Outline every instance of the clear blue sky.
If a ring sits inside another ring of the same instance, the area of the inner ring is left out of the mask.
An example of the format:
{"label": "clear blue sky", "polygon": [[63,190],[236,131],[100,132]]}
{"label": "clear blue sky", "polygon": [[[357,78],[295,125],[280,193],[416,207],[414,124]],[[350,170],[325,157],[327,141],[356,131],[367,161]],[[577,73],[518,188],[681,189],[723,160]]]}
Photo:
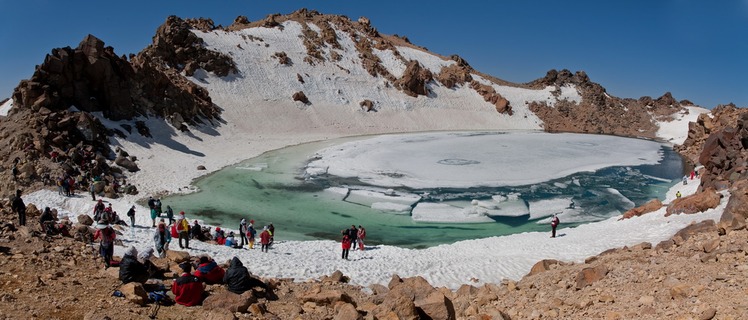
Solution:
{"label": "clear blue sky", "polygon": [[29,78],[51,48],[69,46],[74,47],[89,33],[101,38],[120,55],[139,52],[149,44],[156,29],[170,14],[186,18],[204,17],[213,19],[216,24],[229,25],[237,15],[246,15],[252,22],[272,13],[288,13],[304,7],[325,13],[345,15],[354,20],[361,16],[367,16],[381,33],[405,35],[414,43],[442,55],[459,54],[476,69],[509,81],[523,83],[542,77],[551,69],[585,70],[592,80],[603,85],[611,95],[633,98],[644,96],[658,97],[669,90],[678,100],[686,99],[707,108],[732,102],[741,107],[748,107],[748,0],[605,0],[463,1],[379,0],[375,1],[337,0],[306,1],[284,0],[253,1],[249,0],[193,1],[138,0],[120,1],[0,0],[0,99],[8,97],[21,79]]}

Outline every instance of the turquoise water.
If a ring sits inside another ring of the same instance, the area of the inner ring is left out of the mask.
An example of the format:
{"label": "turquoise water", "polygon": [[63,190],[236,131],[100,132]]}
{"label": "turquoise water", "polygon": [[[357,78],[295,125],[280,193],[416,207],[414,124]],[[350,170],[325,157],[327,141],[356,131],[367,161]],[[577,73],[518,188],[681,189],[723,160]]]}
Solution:
{"label": "turquoise water", "polygon": [[[338,239],[341,230],[353,224],[362,225],[367,228],[367,243],[419,248],[462,240],[533,231],[549,231],[549,226],[530,219],[528,215],[517,217],[491,217],[495,221],[488,223],[429,223],[413,221],[409,215],[399,215],[373,209],[368,206],[342,201],[340,195],[324,190],[330,186],[362,183],[334,177],[307,182],[303,174],[304,165],[317,150],[363,137],[332,140],[305,144],[268,152],[260,156],[226,168],[198,180],[194,183],[201,191],[193,194],[172,196],[163,200],[164,205],[169,204],[177,211],[185,210],[189,217],[198,217],[208,223],[235,230],[241,218],[254,219],[256,227],[272,223],[276,228],[276,239],[291,240]],[[672,149],[662,146],[663,159],[659,164],[628,167],[613,167],[593,172],[585,172],[538,184],[514,187],[451,189],[444,188],[411,190],[399,188],[395,191],[428,195],[422,200],[428,202],[486,200],[497,194],[520,193],[523,200],[532,201],[568,196],[573,198],[581,214],[570,221],[562,221],[564,227],[606,219],[630,209],[632,203],[608,191],[614,188],[637,206],[656,197],[663,200],[665,192],[683,175],[683,160]]]}

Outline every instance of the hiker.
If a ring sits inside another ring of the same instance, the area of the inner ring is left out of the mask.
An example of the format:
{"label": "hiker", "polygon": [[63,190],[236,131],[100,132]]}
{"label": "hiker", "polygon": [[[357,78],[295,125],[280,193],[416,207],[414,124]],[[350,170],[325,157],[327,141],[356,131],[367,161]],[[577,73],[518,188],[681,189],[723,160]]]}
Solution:
{"label": "hiker", "polygon": [[12,167],[11,172],[12,170],[12,177],[13,181],[17,181],[17,177],[19,173],[19,171],[16,165],[14,164]]}
{"label": "hiker", "polygon": [[104,260],[105,264],[105,269],[107,269],[111,266],[111,262],[113,254],[113,244],[116,234],[114,230],[109,226],[105,220],[100,220],[95,228],[97,229],[94,235],[93,240],[100,240],[100,244],[99,248],[100,254]]}
{"label": "hiker", "polygon": [[134,205],[128,210],[127,215],[130,219],[131,223],[131,226],[134,227],[135,225],[135,205]]}
{"label": "hiker", "polygon": [[680,191],[677,191],[676,194],[676,198],[679,198],[677,199],[681,198],[682,195]]}
{"label": "hiker", "polygon": [[358,231],[357,238],[359,249],[362,251],[364,251],[364,239],[366,236],[366,232],[364,228],[360,224],[358,227]]}
{"label": "hiker", "polygon": [[203,226],[199,225],[198,220],[194,220],[193,226],[191,227],[190,231],[191,239],[193,239],[201,241],[205,241],[207,239],[206,238],[202,231],[202,227]]}
{"label": "hiker", "polygon": [[235,239],[235,235],[233,231],[230,231],[229,234],[226,239],[224,245],[233,248],[237,248],[237,240]]}
{"label": "hiker", "polygon": [[21,198],[22,192],[21,190],[16,190],[16,194],[12,201],[11,206],[12,210],[18,214],[19,225],[24,226],[26,225],[26,206]]}
{"label": "hiker", "polygon": [[555,238],[556,236],[556,229],[560,221],[557,215],[553,213],[553,217],[551,219],[552,234],[551,238]]}
{"label": "hiker", "polygon": [[346,229],[345,233],[347,234],[350,241],[353,245],[353,249],[355,252],[356,248],[357,239],[358,233],[358,229],[354,226],[356,225],[350,225],[352,226],[348,229]]}
{"label": "hiker", "polygon": [[180,277],[174,280],[172,284],[172,291],[175,296],[175,302],[185,306],[194,306],[202,303],[204,296],[204,286],[200,279],[190,273],[192,265],[187,261],[178,264],[180,268],[183,272]]}
{"label": "hiker", "polygon": [[270,240],[271,238],[270,233],[267,226],[265,226],[260,234],[261,250],[261,252],[268,252],[269,246],[271,241]]}
{"label": "hiker", "polygon": [[92,201],[96,201],[95,186],[95,184],[94,183],[90,183],[89,189],[91,197],[92,197]]}
{"label": "hiker", "polygon": [[40,217],[40,223],[42,232],[43,232],[49,235],[53,234],[54,231],[55,219],[49,207],[45,207],[44,211]]}
{"label": "hiker", "polygon": [[343,234],[343,238],[341,243],[342,249],[342,259],[348,260],[348,256],[352,241],[348,233],[347,232]]}
{"label": "hiker", "polygon": [[684,175],[682,179],[683,185],[687,185],[688,179],[687,180],[687,175]]}
{"label": "hiker", "polygon": [[274,241],[275,229],[273,224],[272,222],[268,225],[268,229],[269,235],[270,236],[268,246],[272,245]]}
{"label": "hiker", "polygon": [[171,237],[169,233],[166,229],[165,223],[162,218],[154,234],[154,241],[156,250],[161,258],[165,257],[166,251],[168,250],[168,246],[171,240]]}
{"label": "hiker", "polygon": [[103,213],[105,209],[105,205],[104,205],[102,200],[100,198],[94,208],[94,212],[93,217],[95,221],[101,220],[102,216]]}
{"label": "hiker", "polygon": [[248,237],[249,249],[254,249],[256,231],[253,226],[251,222],[248,227],[247,236]]}
{"label": "hiker", "polygon": [[239,235],[241,240],[240,247],[243,247],[246,241],[248,244],[248,240],[246,235],[248,230],[248,228],[247,223],[245,219],[241,219],[241,221],[239,227]]}
{"label": "hiker", "polygon": [[223,279],[227,286],[228,291],[239,294],[241,294],[255,287],[260,287],[267,290],[267,285],[261,281],[252,277],[251,276],[248,270],[235,255],[232,259]]}
{"label": "hiker", "polygon": [[166,214],[169,221],[168,225],[170,226],[175,222],[173,209],[169,206],[171,205],[167,205],[166,210]]}
{"label": "hiker", "polygon": [[158,198],[154,200],[154,207],[159,214],[163,212],[162,209],[162,204],[160,198]]}
{"label": "hiker", "polygon": [[194,274],[204,282],[210,285],[223,283],[223,279],[225,275],[226,271],[221,267],[212,259],[207,256],[201,256],[197,262],[196,269]]}
{"label": "hiker", "polygon": [[156,227],[156,218],[161,214],[156,211],[155,202],[155,200],[151,197],[149,197],[148,204],[152,221],[152,227]]}
{"label": "hiker", "polygon": [[[179,244],[180,248],[185,248],[189,249],[189,233],[190,227],[185,215],[184,211],[180,211],[179,217],[176,221],[176,229],[178,233],[179,239]],[[185,243],[183,247],[182,243],[183,238]]]}
{"label": "hiker", "polygon": [[224,231],[219,227],[216,227],[215,229],[215,233],[213,237],[217,244],[222,245],[224,245],[226,240]]}
{"label": "hiker", "polygon": [[124,283],[137,282],[142,284],[148,280],[149,276],[148,270],[144,264],[137,260],[138,253],[134,246],[130,246],[125,251],[119,266],[119,279]]}

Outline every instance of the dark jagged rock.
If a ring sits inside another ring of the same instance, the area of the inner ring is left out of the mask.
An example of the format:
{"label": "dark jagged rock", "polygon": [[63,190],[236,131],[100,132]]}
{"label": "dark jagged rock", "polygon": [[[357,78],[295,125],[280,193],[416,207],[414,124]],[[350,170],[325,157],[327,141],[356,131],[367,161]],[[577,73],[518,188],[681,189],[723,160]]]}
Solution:
{"label": "dark jagged rock", "polygon": [[395,86],[410,96],[415,97],[419,95],[428,95],[429,93],[427,86],[427,83],[433,80],[433,74],[427,69],[422,67],[418,61],[411,60],[407,65],[402,77],[395,82]]}

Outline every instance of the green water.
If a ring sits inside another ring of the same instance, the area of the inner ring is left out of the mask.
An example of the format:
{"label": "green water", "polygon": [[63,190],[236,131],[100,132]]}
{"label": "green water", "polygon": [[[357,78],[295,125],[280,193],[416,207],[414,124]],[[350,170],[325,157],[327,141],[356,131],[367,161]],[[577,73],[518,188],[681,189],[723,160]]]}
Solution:
{"label": "green water", "polygon": [[[419,248],[462,240],[532,231],[549,231],[549,226],[525,217],[495,217],[492,223],[430,223],[413,221],[409,215],[400,215],[384,212],[362,205],[341,201],[342,196],[325,190],[327,186],[343,184],[351,181],[306,181],[303,176],[304,165],[315,152],[326,147],[361,138],[346,138],[335,140],[305,144],[268,152],[260,156],[226,168],[197,180],[194,184],[202,191],[191,194],[171,196],[162,200],[165,205],[170,205],[177,211],[184,210],[191,217],[197,217],[211,224],[235,230],[241,218],[254,219],[256,228],[273,222],[276,229],[275,239],[289,240],[339,239],[341,230],[352,225],[363,225],[367,230],[367,243]],[[683,167],[681,158],[669,148],[663,148],[664,159],[660,164],[625,168],[617,167],[577,174],[565,178],[529,186],[489,188],[411,190],[401,189],[397,191],[421,194],[429,192],[423,201],[469,201],[473,199],[490,199],[491,195],[519,192],[525,200],[531,201],[566,195],[573,197],[578,206],[585,208],[581,222],[566,221],[563,226],[605,219],[629,209],[631,205],[603,191],[612,187],[638,205],[656,197],[662,198],[667,189],[674,184],[668,180],[682,177]],[[574,178],[580,185],[569,183]],[[566,186],[560,188],[556,182]]]}

